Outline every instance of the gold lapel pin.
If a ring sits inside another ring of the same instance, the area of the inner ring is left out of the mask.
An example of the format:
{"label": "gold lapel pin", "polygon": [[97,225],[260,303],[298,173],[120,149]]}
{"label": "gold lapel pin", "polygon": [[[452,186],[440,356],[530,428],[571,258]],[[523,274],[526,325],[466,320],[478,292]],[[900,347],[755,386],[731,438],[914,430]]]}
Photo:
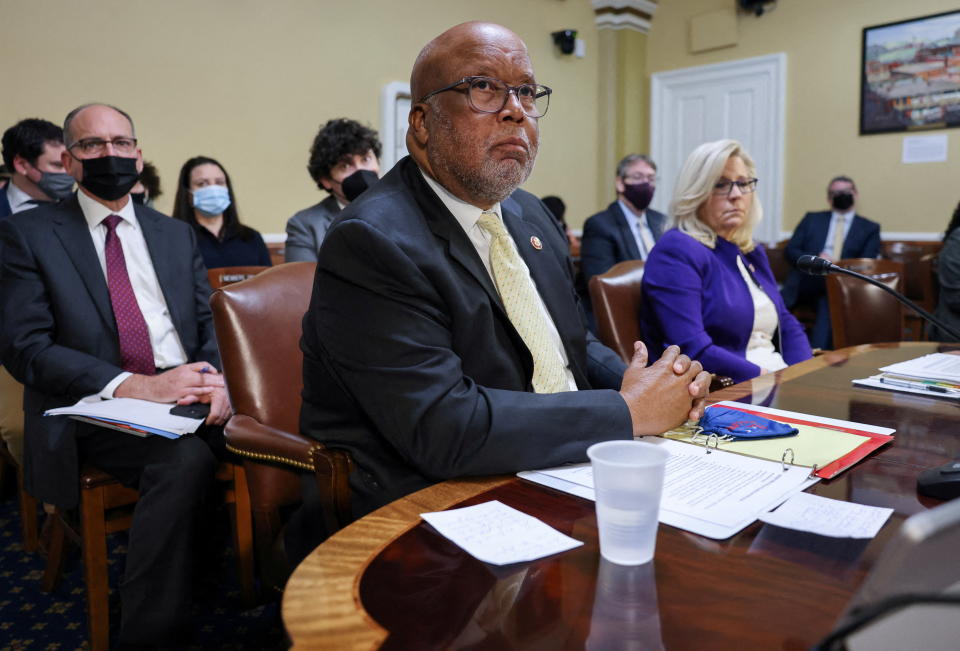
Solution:
{"label": "gold lapel pin", "polygon": [[530,242],[534,249],[539,250],[543,249],[543,244],[539,238],[535,236],[531,236]]}

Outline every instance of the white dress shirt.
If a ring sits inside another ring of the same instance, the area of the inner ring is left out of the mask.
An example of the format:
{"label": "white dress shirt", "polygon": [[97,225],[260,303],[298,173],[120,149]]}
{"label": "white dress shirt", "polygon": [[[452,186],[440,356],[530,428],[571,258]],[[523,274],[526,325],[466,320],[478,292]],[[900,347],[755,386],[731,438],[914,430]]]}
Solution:
{"label": "white dress shirt", "polygon": [[[147,324],[156,368],[170,368],[186,363],[187,357],[174,326],[154,268],[150,254],[140,226],[135,214],[133,201],[128,199],[126,204],[120,211],[114,212],[88,196],[81,189],[77,194],[79,203],[87,223],[103,274],[106,280],[105,242],[108,228],[101,222],[112,213],[120,216],[122,220],[117,226],[116,233],[122,245],[127,271],[138,305]],[[131,373],[123,372],[104,387],[99,395],[104,398],[112,398],[115,390]]]}
{"label": "white dress shirt", "polygon": [[755,364],[768,371],[774,371],[779,370],[787,366],[781,354],[776,351],[772,338],[776,331],[779,323],[775,304],[758,284],[754,280],[745,267],[742,258],[737,256],[737,265],[741,275],[749,289],[754,309],[754,323],[745,354],[747,361]]}
{"label": "white dress shirt", "polygon": [[646,216],[646,210],[642,211],[639,217],[621,200],[617,201],[625,216],[633,234],[640,254],[640,259],[645,261],[654,245],[655,241],[652,230],[649,226]]}
{"label": "white dress shirt", "polygon": [[34,208],[41,204],[35,203],[34,199],[22,190],[10,179],[5,187],[7,194],[7,199],[11,210],[11,214],[13,214]]}
{"label": "white dress shirt", "polygon": [[[491,235],[477,224],[483,210],[459,199],[421,170],[424,179],[461,226],[475,248],[490,278],[494,280],[490,255]],[[555,324],[538,291],[536,291],[539,306],[550,331],[549,336],[563,364],[568,385],[571,391],[577,390],[576,381],[569,367],[569,361]],[[530,283],[537,287],[519,253],[517,258],[524,266]],[[499,201],[488,212],[494,212],[502,219],[501,207]],[[516,244],[511,238],[511,242],[516,250]]]}
{"label": "white dress shirt", "polygon": [[853,209],[843,213],[832,211],[831,218],[824,246],[824,252],[828,254],[834,261],[841,258],[842,251],[833,251],[834,240],[836,229],[841,214],[844,219],[844,224],[843,241],[845,241],[855,216],[855,210]]}

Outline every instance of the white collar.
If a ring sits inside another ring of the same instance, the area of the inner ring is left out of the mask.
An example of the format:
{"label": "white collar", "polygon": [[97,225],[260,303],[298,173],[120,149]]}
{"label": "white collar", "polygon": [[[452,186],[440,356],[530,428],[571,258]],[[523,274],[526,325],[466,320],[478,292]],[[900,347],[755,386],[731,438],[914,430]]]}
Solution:
{"label": "white collar", "polygon": [[91,230],[97,226],[107,217],[114,214],[118,215],[126,222],[139,229],[139,225],[134,210],[134,202],[127,195],[127,203],[118,211],[114,212],[99,202],[87,195],[82,188],[77,191],[78,202],[90,229]]}
{"label": "white collar", "polygon": [[625,215],[629,222],[641,225],[645,223],[646,210],[641,211],[639,215],[633,212],[627,204],[622,199],[618,198],[618,203],[622,211]]}
{"label": "white collar", "polygon": [[494,212],[502,219],[501,205],[499,201],[487,211],[464,201],[454,195],[418,167],[423,177],[434,192],[459,223],[466,233],[475,227],[481,215],[485,212]]}

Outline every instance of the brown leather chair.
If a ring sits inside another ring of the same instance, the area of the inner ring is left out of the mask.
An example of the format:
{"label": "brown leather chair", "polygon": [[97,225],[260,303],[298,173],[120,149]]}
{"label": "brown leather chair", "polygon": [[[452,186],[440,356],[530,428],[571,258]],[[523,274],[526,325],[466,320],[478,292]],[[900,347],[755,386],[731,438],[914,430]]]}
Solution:
{"label": "brown leather chair", "polygon": [[[640,260],[628,260],[616,264],[604,273],[593,276],[588,285],[600,341],[609,347],[627,363],[632,359],[635,341],[642,340],[640,324],[641,292],[641,283],[644,263]],[[714,376],[710,389],[715,390],[732,385],[734,380],[725,376]]]}
{"label": "brown leather chair", "polygon": [[[107,534],[128,529],[132,521],[133,507],[139,498],[138,491],[123,485],[110,475],[91,465],[85,465],[80,472],[80,499],[79,512],[75,515],[56,508],[50,516],[52,523],[47,550],[47,563],[41,582],[41,591],[48,592],[55,590],[61,580],[66,556],[67,539],[80,546],[84,569],[84,581],[86,593],[89,644],[91,651],[106,651],[109,646],[109,592],[107,562]],[[244,603],[252,606],[254,602],[252,523],[250,517],[249,497],[243,468],[231,462],[220,462],[215,478],[224,488],[224,501],[234,507],[234,542]]]}
{"label": "brown leather chair", "polygon": [[298,262],[273,267],[252,278],[214,291],[211,301],[226,385],[235,412],[225,428],[228,449],[243,457],[251,494],[256,544],[259,558],[264,561],[282,525],[281,508],[299,503],[301,496],[300,476],[305,472],[314,472],[318,483],[326,528],[332,533],[350,521],[350,491],[348,479],[352,461],[346,452],[328,449],[318,441],[301,435],[299,429],[302,383],[302,353],[299,347],[302,318],[309,305],[316,263]]}
{"label": "brown leather chair", "polygon": [[882,254],[884,258],[899,262],[903,265],[903,293],[909,298],[927,311],[933,311],[936,307],[937,298],[934,277],[936,273],[935,261],[942,244],[941,242],[919,242],[892,241],[882,243]]}
{"label": "brown leather chair", "polygon": [[880,258],[845,258],[835,262],[836,265],[866,275],[871,275],[893,273],[898,273],[903,278],[903,267],[902,263],[892,260]]}
{"label": "brown leather chair", "polygon": [[640,260],[628,260],[616,264],[604,273],[593,276],[589,283],[589,290],[594,313],[597,322],[598,336],[601,341],[615,352],[627,363],[632,359],[635,341],[642,340],[639,317],[641,305],[641,284],[644,262]]}
{"label": "brown leather chair", "polygon": [[[826,277],[826,283],[833,336],[833,347],[836,349],[859,344],[898,341],[902,339],[903,321],[901,305],[895,298],[879,288],[856,278],[840,274],[832,274]],[[899,271],[883,273],[865,273],[891,288],[900,291],[902,278]],[[878,261],[898,265],[890,261]]]}
{"label": "brown leather chair", "polygon": [[785,249],[790,240],[783,240],[766,248],[766,253],[775,279],[778,284],[782,286],[790,272],[792,268],[791,263],[785,258]]}
{"label": "brown leather chair", "polygon": [[216,290],[226,285],[242,281],[250,278],[269,268],[268,266],[235,266],[233,267],[224,267],[208,269],[208,279],[212,289]]}

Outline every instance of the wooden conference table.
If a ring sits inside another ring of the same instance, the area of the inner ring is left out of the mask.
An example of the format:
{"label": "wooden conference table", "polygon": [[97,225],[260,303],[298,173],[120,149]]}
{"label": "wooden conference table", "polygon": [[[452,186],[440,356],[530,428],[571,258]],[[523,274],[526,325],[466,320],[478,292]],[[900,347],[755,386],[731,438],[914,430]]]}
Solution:
{"label": "wooden conference table", "polygon": [[[905,518],[939,503],[916,495],[915,480],[920,470],[947,462],[960,452],[960,411],[953,401],[853,387],[849,381],[875,373],[878,367],[939,350],[936,343],[873,344],[831,352],[778,373],[712,393],[709,401],[749,400],[772,388],[771,407],[896,428],[895,441],[834,479],[818,483],[810,491],[832,498],[892,508],[896,511],[875,539],[867,541],[833,539],[755,523],[730,539],[718,542],[668,526],[660,526],[654,563],[636,568],[617,567],[600,560],[593,503],[511,477],[447,481],[395,501],[338,532],[301,563],[288,583],[283,600],[283,619],[296,649],[331,648],[341,649],[524,648],[807,649],[827,634],[885,545]],[[498,569],[475,560],[420,521],[419,513],[484,502],[494,498],[532,515],[586,544],[574,550],[530,563]]]}

